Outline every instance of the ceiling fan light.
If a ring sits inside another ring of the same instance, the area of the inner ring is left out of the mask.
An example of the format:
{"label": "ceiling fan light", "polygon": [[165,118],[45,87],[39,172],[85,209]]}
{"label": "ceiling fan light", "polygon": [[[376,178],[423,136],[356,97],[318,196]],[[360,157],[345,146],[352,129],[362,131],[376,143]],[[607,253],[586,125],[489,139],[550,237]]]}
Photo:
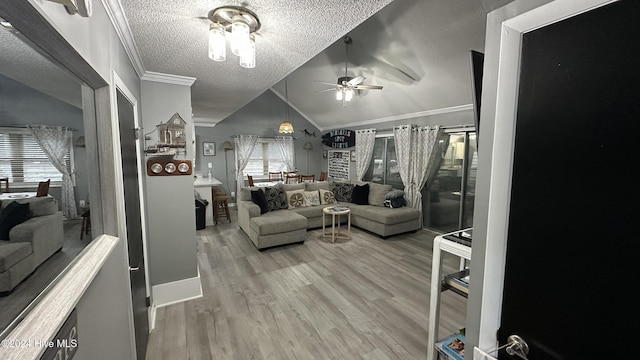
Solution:
{"label": "ceiling fan light", "polygon": [[209,58],[215,61],[221,62],[226,60],[226,46],[225,27],[217,23],[213,23],[210,25],[209,36],[209,45],[208,54]]}
{"label": "ceiling fan light", "polygon": [[250,38],[248,45],[241,49],[239,63],[241,67],[246,68],[255,68],[256,64],[256,56],[255,37],[251,33]]}
{"label": "ceiling fan light", "polygon": [[337,89],[336,92],[336,100],[341,101],[342,101],[343,97],[343,90],[341,89]]}
{"label": "ceiling fan light", "polygon": [[344,93],[345,101],[351,101],[353,97],[354,90],[352,89],[345,89],[345,95]]}
{"label": "ceiling fan light", "polygon": [[250,28],[243,17],[240,15],[235,15],[232,19],[231,30],[232,36],[231,49],[233,54],[240,56],[243,49],[249,46],[250,40]]}

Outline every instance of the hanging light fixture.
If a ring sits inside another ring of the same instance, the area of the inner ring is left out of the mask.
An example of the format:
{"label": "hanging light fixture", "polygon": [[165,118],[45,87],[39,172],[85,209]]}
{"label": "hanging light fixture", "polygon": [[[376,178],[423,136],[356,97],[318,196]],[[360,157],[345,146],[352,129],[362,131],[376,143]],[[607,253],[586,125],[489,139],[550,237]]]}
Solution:
{"label": "hanging light fixture", "polygon": [[260,29],[261,24],[256,14],[244,7],[240,6],[222,6],[210,11],[207,17],[212,21],[209,32],[209,56],[212,60],[220,62],[226,61],[226,42],[229,40],[231,52],[235,55],[239,56],[239,65],[245,68],[254,68],[256,64],[255,32]]}
{"label": "hanging light fixture", "polygon": [[288,93],[287,81],[285,78],[285,87],[286,109],[286,114],[287,116],[286,120],[281,123],[279,127],[279,133],[288,134],[290,134],[294,132],[293,126],[290,120],[289,112]]}

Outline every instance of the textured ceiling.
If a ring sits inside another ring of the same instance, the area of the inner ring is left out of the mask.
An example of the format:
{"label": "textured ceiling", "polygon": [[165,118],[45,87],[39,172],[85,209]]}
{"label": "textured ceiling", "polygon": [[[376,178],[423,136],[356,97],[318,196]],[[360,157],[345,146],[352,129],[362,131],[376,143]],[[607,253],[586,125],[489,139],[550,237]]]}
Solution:
{"label": "textured ceiling", "polygon": [[82,108],[81,83],[79,79],[64,70],[37,51],[33,45],[22,36],[4,28],[0,28],[0,74],[12,79],[79,108]]}
{"label": "textured ceiling", "polygon": [[245,105],[379,10],[392,0],[322,0],[255,0],[243,5],[257,14],[262,24],[256,38],[257,57],[255,69],[246,69],[239,66],[237,57],[229,54],[225,63],[212,62],[207,55],[209,20],[204,19],[210,10],[223,5],[240,5],[236,2],[212,1],[120,0],[146,71],[193,77],[197,79],[192,89],[192,104],[195,122],[216,124]]}

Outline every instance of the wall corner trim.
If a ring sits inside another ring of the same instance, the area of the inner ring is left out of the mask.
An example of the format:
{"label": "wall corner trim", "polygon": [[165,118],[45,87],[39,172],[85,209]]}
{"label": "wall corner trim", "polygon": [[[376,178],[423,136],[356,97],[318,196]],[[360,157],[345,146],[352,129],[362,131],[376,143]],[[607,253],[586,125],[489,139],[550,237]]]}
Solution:
{"label": "wall corner trim", "polygon": [[124,11],[119,0],[102,0],[103,5],[105,8],[108,16],[113,25],[118,36],[119,37],[136,73],[141,78],[145,72],[144,65],[131,31],[131,29],[125,16]]}
{"label": "wall corner trim", "polygon": [[178,85],[191,86],[196,80],[196,78],[191,77],[168,74],[147,71],[141,76],[141,80],[158,82],[171,84]]}
{"label": "wall corner trim", "polygon": [[199,273],[197,277],[190,278],[167,283],[160,284],[152,286],[153,302],[152,307],[155,309],[177,303],[202,297],[203,295]]}

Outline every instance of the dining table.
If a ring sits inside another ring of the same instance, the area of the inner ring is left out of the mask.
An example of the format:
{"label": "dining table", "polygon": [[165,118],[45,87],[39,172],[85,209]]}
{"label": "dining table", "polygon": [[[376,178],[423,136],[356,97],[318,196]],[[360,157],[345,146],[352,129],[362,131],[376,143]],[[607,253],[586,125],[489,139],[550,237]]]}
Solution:
{"label": "dining table", "polygon": [[7,193],[4,193],[0,194],[0,201],[9,200],[16,200],[29,198],[34,197],[36,197],[36,192],[11,192]]}

